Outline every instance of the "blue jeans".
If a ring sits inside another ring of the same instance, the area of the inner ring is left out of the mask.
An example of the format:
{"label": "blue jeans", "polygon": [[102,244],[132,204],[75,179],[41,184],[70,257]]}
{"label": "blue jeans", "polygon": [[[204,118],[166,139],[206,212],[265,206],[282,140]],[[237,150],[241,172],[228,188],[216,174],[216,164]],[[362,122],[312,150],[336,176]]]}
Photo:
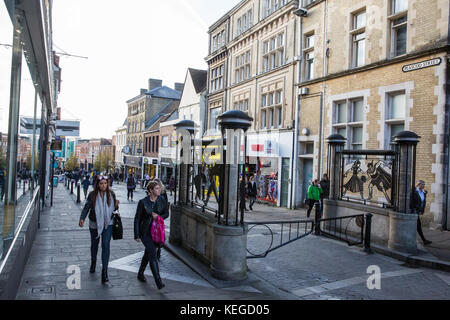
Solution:
{"label": "blue jeans", "polygon": [[[102,242],[102,268],[107,270],[109,261],[110,253],[110,243],[112,236],[112,224],[106,229],[104,230],[101,236]],[[91,239],[91,259],[96,261],[98,249],[100,238],[97,238],[98,234],[97,229],[90,229]]]}

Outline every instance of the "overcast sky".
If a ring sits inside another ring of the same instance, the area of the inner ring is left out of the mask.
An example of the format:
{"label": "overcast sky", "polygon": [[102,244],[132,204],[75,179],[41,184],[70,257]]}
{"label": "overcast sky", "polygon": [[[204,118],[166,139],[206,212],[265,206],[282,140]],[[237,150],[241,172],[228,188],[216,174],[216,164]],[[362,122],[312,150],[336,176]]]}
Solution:
{"label": "overcast sky", "polygon": [[117,0],[54,0],[53,17],[53,35],[55,50],[88,57],[84,59],[62,56],[60,64],[62,71],[62,84],[58,103],[62,110],[62,118],[75,118],[81,120],[80,136],[84,138],[102,137],[111,138],[115,129],[123,123],[127,115],[126,100],[137,96],[141,88],[148,88],[148,78],[163,79],[163,85],[173,88],[175,82],[184,82],[187,67],[202,69],[208,68],[204,60],[207,54],[208,40],[207,30],[210,26],[237,4],[240,0],[168,0],[164,1],[150,0],[129,0],[125,2]]}
{"label": "overcast sky", "polygon": [[[208,51],[208,28],[237,4],[241,0],[127,0],[53,0],[53,38],[55,51],[88,57],[88,59],[61,56],[62,81],[58,104],[62,109],[62,119],[77,119],[81,121],[80,136],[84,138],[111,138],[117,128],[122,125],[127,115],[126,101],[138,95],[141,88],[148,88],[148,78],[163,79],[163,85],[173,88],[175,82],[184,82],[187,67],[207,70],[205,59]],[[11,49],[0,45],[0,132],[8,132],[8,118],[11,69]],[[25,63],[23,63],[20,116],[33,116],[34,89]],[[12,25],[3,1],[0,1],[0,44],[12,44]]]}

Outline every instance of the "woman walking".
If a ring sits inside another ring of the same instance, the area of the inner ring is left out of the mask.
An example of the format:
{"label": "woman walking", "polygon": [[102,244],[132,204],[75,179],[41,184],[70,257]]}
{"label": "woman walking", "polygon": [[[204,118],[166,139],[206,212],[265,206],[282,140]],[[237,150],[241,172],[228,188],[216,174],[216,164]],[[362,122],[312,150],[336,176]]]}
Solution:
{"label": "woman walking", "polygon": [[308,188],[307,192],[308,206],[309,206],[307,212],[307,218],[311,217],[310,216],[311,211],[315,204],[319,202],[320,200],[320,196],[323,192],[323,191],[320,187],[319,183],[319,179],[315,179],[312,183]]}
{"label": "woman walking", "polygon": [[95,273],[96,261],[99,242],[101,236],[102,244],[102,271],[101,282],[104,283],[109,282],[107,273],[110,253],[110,243],[112,235],[112,228],[113,222],[112,215],[113,211],[119,207],[119,203],[113,191],[109,189],[108,178],[105,176],[99,176],[94,178],[94,190],[90,192],[85,205],[81,213],[79,222],[79,226],[83,227],[87,215],[89,214],[89,228],[91,236],[91,263],[90,272]]}
{"label": "woman walking", "polygon": [[151,227],[154,219],[158,218],[158,215],[165,219],[169,216],[168,210],[164,199],[160,196],[161,192],[161,188],[157,182],[150,181],[147,186],[148,196],[140,200],[139,200],[134,221],[134,236],[136,241],[144,243],[145,249],[144,257],[143,255],[137,278],[142,282],[146,282],[144,272],[148,262],[158,289],[161,289],[165,286],[162,282],[159,272],[159,268],[156,253],[156,247],[151,235]]}

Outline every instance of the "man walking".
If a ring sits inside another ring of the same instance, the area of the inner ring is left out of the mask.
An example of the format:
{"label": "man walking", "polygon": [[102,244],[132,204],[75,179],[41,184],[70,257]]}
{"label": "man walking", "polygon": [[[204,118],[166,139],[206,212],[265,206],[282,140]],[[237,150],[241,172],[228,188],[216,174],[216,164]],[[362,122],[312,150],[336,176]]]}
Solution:
{"label": "man walking", "polygon": [[250,177],[250,181],[248,182],[248,186],[247,186],[249,198],[250,200],[249,207],[253,212],[253,204],[255,203],[257,194],[257,190],[256,183],[254,179],[254,175],[251,175]]}
{"label": "man walking", "polygon": [[411,196],[410,207],[413,213],[418,214],[417,227],[417,231],[422,240],[424,245],[428,245],[433,242],[426,239],[425,238],[422,230],[420,216],[424,213],[426,205],[426,198],[427,192],[425,189],[424,191],[425,183],[422,179],[418,181],[416,190],[413,191]]}

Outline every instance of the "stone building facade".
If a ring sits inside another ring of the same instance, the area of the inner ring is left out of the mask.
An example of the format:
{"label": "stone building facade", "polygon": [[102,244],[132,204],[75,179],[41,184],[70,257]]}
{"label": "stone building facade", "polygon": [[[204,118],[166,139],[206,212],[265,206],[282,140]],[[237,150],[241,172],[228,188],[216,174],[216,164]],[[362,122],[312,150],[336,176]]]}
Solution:
{"label": "stone building facade", "polygon": [[417,149],[416,179],[426,180],[428,192],[424,223],[432,227],[449,227],[449,110],[449,1],[389,0],[371,0],[365,1],[345,0],[337,1],[305,0],[302,4],[307,14],[298,18],[301,40],[298,44],[302,60],[298,67],[299,81],[297,85],[299,105],[299,153],[296,206],[303,202],[305,189],[301,187],[313,177],[320,177],[327,169],[327,158],[326,137],[334,133],[339,133],[347,139],[346,149],[392,149],[391,141],[393,136],[403,130],[413,131],[421,137]]}

